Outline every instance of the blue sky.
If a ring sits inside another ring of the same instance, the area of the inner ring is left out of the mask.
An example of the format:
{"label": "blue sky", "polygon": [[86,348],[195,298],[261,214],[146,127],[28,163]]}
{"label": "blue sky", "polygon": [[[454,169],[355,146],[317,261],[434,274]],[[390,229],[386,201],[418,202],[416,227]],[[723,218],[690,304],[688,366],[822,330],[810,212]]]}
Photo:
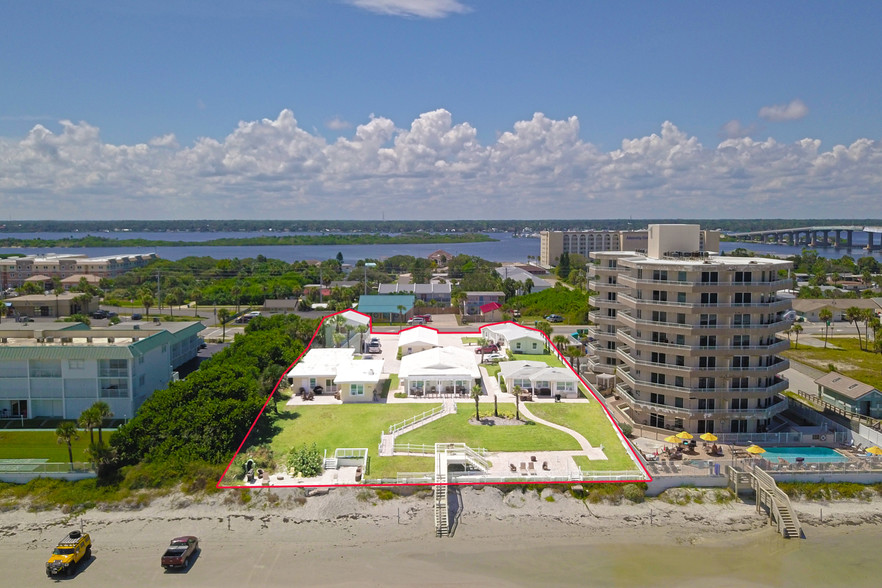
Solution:
{"label": "blue sky", "polygon": [[[416,0],[84,1],[5,2],[0,27],[0,213],[4,218],[128,218],[132,217],[337,218],[385,218],[738,217],[882,216],[882,145],[881,4],[877,2],[644,2]],[[133,209],[147,197],[157,205],[148,213]]]}

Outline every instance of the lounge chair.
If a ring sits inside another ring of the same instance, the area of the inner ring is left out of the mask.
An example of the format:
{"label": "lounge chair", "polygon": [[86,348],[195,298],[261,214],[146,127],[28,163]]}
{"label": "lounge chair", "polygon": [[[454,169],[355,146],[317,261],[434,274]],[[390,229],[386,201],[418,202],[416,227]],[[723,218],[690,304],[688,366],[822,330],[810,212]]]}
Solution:
{"label": "lounge chair", "polygon": [[511,472],[515,473],[517,472],[517,468],[514,463],[510,463],[510,468]]}
{"label": "lounge chair", "polygon": [[521,462],[520,465],[520,473],[523,475],[527,475],[527,467],[525,462]]}
{"label": "lounge chair", "polygon": [[528,468],[529,474],[533,475],[537,475],[537,470],[536,472],[534,461],[533,463],[532,461],[528,463]]}
{"label": "lounge chair", "polygon": [[547,461],[544,461],[542,467],[543,470],[546,471],[550,471],[550,469],[549,465]]}
{"label": "lounge chair", "polygon": [[530,457],[531,462],[537,462],[537,460],[536,456],[531,456],[531,459]]}

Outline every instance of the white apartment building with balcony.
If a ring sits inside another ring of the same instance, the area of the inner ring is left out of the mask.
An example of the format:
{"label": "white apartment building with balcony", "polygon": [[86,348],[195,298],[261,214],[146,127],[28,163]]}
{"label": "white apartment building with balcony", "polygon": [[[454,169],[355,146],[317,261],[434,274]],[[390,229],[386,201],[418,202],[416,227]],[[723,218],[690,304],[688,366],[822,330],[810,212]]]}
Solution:
{"label": "white apartment building with balcony", "polygon": [[617,374],[617,394],[626,402],[629,415],[635,423],[695,433],[749,433],[766,431],[773,417],[787,407],[778,394],[787,388],[787,381],[779,375],[789,363],[776,355],[789,345],[775,336],[792,324],[783,316],[790,308],[790,299],[779,299],[775,293],[789,283],[778,271],[790,269],[790,262],[774,259],[722,257],[701,251],[698,225],[650,225],[648,253],[644,255],[624,252],[593,254],[596,263],[591,270],[592,288],[598,292],[592,303],[599,308],[590,315],[594,323],[589,364],[596,372]]}

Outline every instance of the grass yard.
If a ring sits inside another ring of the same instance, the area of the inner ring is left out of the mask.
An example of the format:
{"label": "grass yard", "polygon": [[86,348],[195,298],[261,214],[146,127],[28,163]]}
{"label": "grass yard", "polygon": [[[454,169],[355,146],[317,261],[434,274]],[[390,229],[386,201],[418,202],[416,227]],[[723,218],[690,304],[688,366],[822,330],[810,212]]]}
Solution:
{"label": "grass yard", "polygon": [[[397,443],[425,444],[462,442],[473,448],[484,448],[490,451],[560,451],[569,450],[576,451],[580,449],[578,442],[568,434],[543,425],[483,426],[473,425],[468,422],[475,414],[473,404],[459,404],[457,414],[449,415],[403,435],[397,438]],[[516,406],[512,403],[499,403],[499,412],[514,415]],[[482,403],[481,414],[493,413],[492,402]]]}
{"label": "grass yard", "polygon": [[830,365],[835,366],[835,371],[873,386],[878,389],[882,389],[882,354],[861,350],[857,338],[829,338],[829,343],[842,349],[818,348],[801,345],[796,349],[791,349],[780,353],[785,357],[801,362],[826,372],[830,371]]}
{"label": "grass yard", "polygon": [[467,345],[476,344],[481,340],[481,337],[475,336],[471,336],[473,337],[461,337],[461,339],[462,343]]}
{"label": "grass yard", "polygon": [[[57,444],[57,437],[53,431],[14,431],[2,430],[0,434],[0,459],[47,459],[51,462],[69,463],[67,444]],[[88,432],[83,430],[79,431],[80,439],[72,443],[73,457],[75,462],[87,461],[84,452],[88,447],[90,439]],[[109,442],[112,432],[105,430],[102,434],[105,443]],[[97,443],[98,435],[96,430],[95,437]]]}
{"label": "grass yard", "polygon": [[617,432],[597,400],[593,400],[589,403],[530,403],[529,410],[538,417],[567,427],[579,432],[595,447],[603,444],[608,460],[604,461],[593,460],[582,466],[584,470],[611,471],[631,470],[636,467],[620,441]]}
{"label": "grass yard", "polygon": [[546,354],[513,354],[514,361],[520,361],[524,360],[531,361],[539,361],[547,363],[551,367],[564,367],[564,364],[553,354],[548,353]]}
{"label": "grass yard", "polygon": [[[432,471],[434,461],[430,458],[377,457],[381,431],[396,423],[440,406],[433,404],[367,404],[319,405],[305,406],[285,410],[274,423],[282,429],[272,440],[271,447],[278,461],[284,462],[287,454],[293,447],[315,443],[321,453],[327,449],[330,456],[336,448],[368,448],[370,461],[368,476],[373,477],[394,477],[397,471]],[[412,461],[428,459],[428,466]]]}

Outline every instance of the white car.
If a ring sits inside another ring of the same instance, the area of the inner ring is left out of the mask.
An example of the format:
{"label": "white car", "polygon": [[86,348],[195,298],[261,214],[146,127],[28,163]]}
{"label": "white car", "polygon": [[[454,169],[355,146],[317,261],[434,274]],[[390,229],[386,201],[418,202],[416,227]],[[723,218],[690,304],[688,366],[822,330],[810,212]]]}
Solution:
{"label": "white car", "polygon": [[483,361],[485,363],[497,363],[506,359],[504,355],[497,353],[493,353],[484,356]]}

